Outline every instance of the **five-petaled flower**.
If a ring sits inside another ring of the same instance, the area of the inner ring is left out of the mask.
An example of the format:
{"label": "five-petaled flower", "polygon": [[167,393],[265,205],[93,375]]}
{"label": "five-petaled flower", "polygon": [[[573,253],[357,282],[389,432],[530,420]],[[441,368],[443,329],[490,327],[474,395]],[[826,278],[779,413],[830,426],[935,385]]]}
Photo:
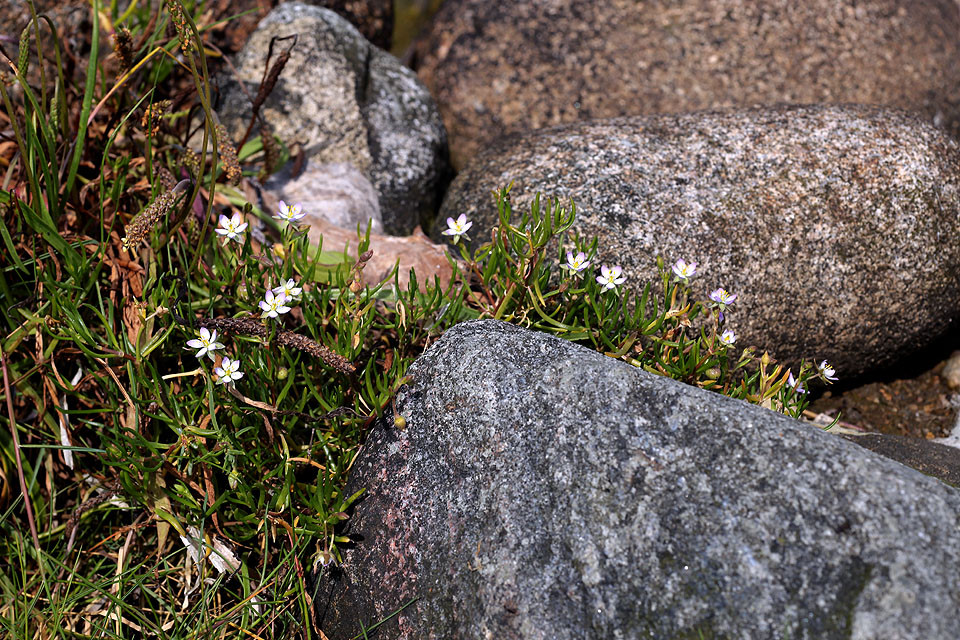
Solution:
{"label": "five-petaled flower", "polygon": [[214,350],[224,348],[224,344],[217,342],[217,331],[210,332],[206,327],[200,327],[200,339],[192,339],[187,342],[187,348],[194,348],[199,349],[195,357],[200,358],[207,354],[210,359],[215,359]]}
{"label": "five-petaled flower", "polygon": [[672,269],[677,278],[684,280],[693,276],[696,272],[697,263],[693,262],[688,264],[682,259],[678,259],[672,267]]}
{"label": "five-petaled flower", "polygon": [[219,217],[219,228],[215,229],[216,233],[231,240],[235,240],[242,243],[242,239],[241,234],[244,232],[248,225],[244,220],[240,212],[234,212],[230,218],[222,214]]}
{"label": "five-petaled flower", "polygon": [[273,294],[283,294],[288,301],[301,294],[302,288],[295,286],[296,282],[292,279],[290,279],[279,286],[272,289]]}
{"label": "five-petaled flower", "polygon": [[267,290],[265,294],[264,300],[260,301],[259,306],[263,311],[261,318],[269,317],[276,318],[281,314],[289,312],[292,309],[284,304],[287,300],[286,296],[282,293],[276,294],[271,290]]}
{"label": "five-petaled flower", "polygon": [[605,265],[601,265],[601,275],[596,278],[597,282],[603,286],[602,291],[613,289],[624,282],[626,278],[621,276],[622,270],[620,266],[609,267]]}
{"label": "five-petaled flower", "polygon": [[736,334],[733,330],[727,329],[721,334],[720,339],[721,343],[725,345],[733,345],[737,338]]}
{"label": "five-petaled flower", "polygon": [[795,379],[792,372],[788,372],[788,378],[786,384],[794,389],[796,393],[804,394],[808,392],[807,391],[799,380]]}
{"label": "five-petaled flower", "polygon": [[239,360],[231,360],[227,357],[223,357],[220,366],[215,368],[214,373],[218,376],[217,384],[224,384],[231,383],[242,378],[244,374],[239,369]]}
{"label": "five-petaled flower", "polygon": [[447,222],[448,228],[441,233],[444,235],[452,235],[454,244],[458,242],[461,235],[465,235],[472,225],[472,221],[468,221],[465,214],[461,214],[455,221],[452,217],[447,217]]}
{"label": "five-petaled flower", "polygon": [[830,366],[826,360],[823,360],[818,366],[818,372],[821,377],[825,380],[830,381],[835,381],[839,379],[835,375],[836,372],[834,367]]}
{"label": "five-petaled flower", "polygon": [[737,296],[736,294],[731,294],[721,287],[710,293],[710,299],[722,305],[727,305],[731,304],[736,300]]}
{"label": "five-petaled flower", "polygon": [[278,206],[278,211],[273,217],[279,220],[285,221],[289,223],[295,224],[306,215],[301,209],[301,204],[295,204],[292,206],[288,206],[285,202],[281,200]]}
{"label": "five-petaled flower", "polygon": [[581,251],[574,255],[572,251],[567,251],[567,263],[559,266],[563,269],[568,269],[574,272],[579,272],[587,268],[590,263],[585,253]]}

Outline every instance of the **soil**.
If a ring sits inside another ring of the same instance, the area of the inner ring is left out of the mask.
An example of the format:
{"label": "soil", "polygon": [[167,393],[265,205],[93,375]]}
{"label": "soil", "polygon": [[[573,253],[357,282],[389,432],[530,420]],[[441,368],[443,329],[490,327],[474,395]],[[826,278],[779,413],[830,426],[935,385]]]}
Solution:
{"label": "soil", "polygon": [[814,412],[836,417],[839,411],[843,426],[863,431],[930,439],[949,436],[957,421],[960,408],[960,394],[951,390],[941,375],[946,359],[921,372],[905,372],[905,377],[887,377],[852,388],[835,392],[828,391],[811,403],[809,409]]}

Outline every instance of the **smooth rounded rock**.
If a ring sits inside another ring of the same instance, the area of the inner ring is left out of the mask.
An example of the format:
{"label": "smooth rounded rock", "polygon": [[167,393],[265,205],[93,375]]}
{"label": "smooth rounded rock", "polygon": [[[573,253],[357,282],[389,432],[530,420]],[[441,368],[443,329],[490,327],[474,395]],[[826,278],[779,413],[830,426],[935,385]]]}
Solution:
{"label": "smooth rounded rock", "polygon": [[655,275],[655,257],[700,263],[691,284],[702,299],[719,286],[739,296],[728,314],[728,325],[739,334],[738,346],[756,345],[788,363],[827,359],[845,379],[892,363],[933,341],[960,315],[960,145],[921,118],[896,110],[872,107],[793,107],[627,118],[573,124],[513,137],[479,155],[452,183],[438,219],[465,214],[473,221],[472,238],[486,239],[498,216],[491,192],[512,182],[514,211],[526,208],[536,192],[576,202],[578,231],[600,239],[598,263],[622,264],[629,286],[638,288]]}
{"label": "smooth rounded rock", "polygon": [[[314,166],[348,164],[365,177],[377,192],[384,229],[389,233],[404,235],[435,214],[448,174],[445,131],[432,98],[413,73],[391,55],[371,45],[351,24],[330,10],[295,2],[282,4],[263,19],[235,61],[236,73],[218,78],[222,91],[219,116],[235,140],[240,138],[251,120],[250,96],[257,95],[272,37],[297,36],[296,43],[275,87],[260,111],[276,135],[288,145],[298,142]],[[273,59],[292,44],[292,40],[275,42]]]}
{"label": "smooth rounded rock", "polygon": [[501,135],[585,119],[782,103],[854,103],[885,104],[922,111],[927,118],[960,135],[960,4],[953,0],[659,0],[640,2],[633,0],[514,0],[506,3],[487,0],[446,0],[418,49],[420,76],[436,98],[449,133],[452,159],[459,169],[486,143]]}

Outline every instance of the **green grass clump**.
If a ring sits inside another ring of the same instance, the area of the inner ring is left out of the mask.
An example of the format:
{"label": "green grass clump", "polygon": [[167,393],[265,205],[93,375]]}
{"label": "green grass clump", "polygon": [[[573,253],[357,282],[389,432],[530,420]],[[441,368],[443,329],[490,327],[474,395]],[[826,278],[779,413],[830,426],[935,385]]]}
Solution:
{"label": "green grass clump", "polygon": [[[358,236],[356,251],[311,245],[305,231],[256,209],[229,182],[274,170],[289,153],[274,137],[252,139],[236,151],[212,109],[206,34],[213,23],[197,25],[204,6],[170,0],[159,15],[138,3],[104,5],[94,0],[88,50],[66,51],[47,18],[33,14],[11,72],[0,73],[0,287],[2,392],[0,442],[0,635],[25,638],[124,637],[320,637],[313,618],[314,571],[339,560],[339,547],[348,541],[337,530],[355,496],[341,491],[367,429],[384,414],[403,429],[392,402],[411,362],[452,324],[474,318],[496,318],[573,340],[664,375],[798,415],[805,403],[779,367],[724,345],[720,307],[692,301],[685,280],[673,279],[661,261],[662,278],[631,295],[623,286],[604,288],[592,274],[561,268],[568,250],[592,260],[598,246],[571,233],[574,208],[538,200],[516,220],[506,188],[496,196],[501,220],[492,242],[450,261],[454,276],[448,288],[411,272],[409,289],[401,291],[397,271],[376,286],[363,284],[370,234]],[[301,290],[281,303],[290,311],[265,318],[261,304],[268,290],[286,284]],[[86,61],[71,76],[63,59]],[[271,130],[258,114],[248,130]],[[202,337],[216,349],[187,347]],[[186,144],[193,135],[202,142],[198,153]],[[107,53],[107,35],[117,38],[115,51]]]}

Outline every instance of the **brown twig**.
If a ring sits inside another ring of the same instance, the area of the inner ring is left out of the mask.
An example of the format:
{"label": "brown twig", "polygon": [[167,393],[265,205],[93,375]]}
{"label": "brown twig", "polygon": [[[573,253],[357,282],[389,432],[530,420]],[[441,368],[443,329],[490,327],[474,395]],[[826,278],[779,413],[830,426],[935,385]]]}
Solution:
{"label": "brown twig", "polygon": [[[0,345],[0,364],[2,368],[3,379],[10,427],[13,440],[18,477],[26,509],[28,522],[32,537],[38,557],[38,562],[40,559],[41,549],[33,511],[32,503],[27,488],[22,463],[19,438],[17,431],[12,398],[12,391],[10,387],[6,356]],[[41,561],[40,566],[44,566]]]}

